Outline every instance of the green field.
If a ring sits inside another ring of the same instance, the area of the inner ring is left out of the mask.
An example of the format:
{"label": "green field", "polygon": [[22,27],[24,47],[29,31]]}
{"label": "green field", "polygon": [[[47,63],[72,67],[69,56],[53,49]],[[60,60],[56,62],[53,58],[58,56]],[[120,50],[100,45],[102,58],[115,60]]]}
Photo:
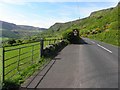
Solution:
{"label": "green field", "polygon": [[[32,74],[38,67],[42,67],[45,62],[46,64],[46,60],[45,60],[42,58],[40,58],[40,42],[36,42],[34,43],[24,44],[22,45],[7,47],[4,48],[4,69],[5,81],[12,81],[18,83],[20,83],[24,81],[25,79],[26,78]],[[49,44],[53,44],[58,42],[59,41],[50,40],[52,41],[47,40],[49,41],[44,41],[44,48],[48,46]],[[3,50],[1,49],[0,49],[1,52]],[[2,70],[0,70],[1,72],[2,74]],[[2,66],[1,64],[0,66]],[[2,54],[1,55],[2,57]]]}
{"label": "green field", "polygon": [[2,41],[7,40],[10,38],[0,37],[0,41],[4,40]]}
{"label": "green field", "polygon": [[[24,79],[27,75],[24,74],[30,73],[28,72],[28,68],[32,67],[33,65],[37,64],[40,59],[40,42],[36,42],[36,43],[29,44],[19,45],[20,46],[5,47],[4,58],[4,69],[5,81],[11,81],[19,83],[21,82],[18,80],[23,80],[23,77]],[[24,47],[26,48],[21,48]],[[32,70],[31,73],[33,72]],[[26,71],[27,73],[25,73]]]}

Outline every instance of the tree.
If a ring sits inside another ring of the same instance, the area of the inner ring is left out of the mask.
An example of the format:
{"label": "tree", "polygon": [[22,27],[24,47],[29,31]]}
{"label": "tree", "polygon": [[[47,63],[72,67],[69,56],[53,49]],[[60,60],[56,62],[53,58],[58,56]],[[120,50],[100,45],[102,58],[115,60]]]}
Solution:
{"label": "tree", "polygon": [[22,44],[22,40],[16,40],[17,45],[18,44]]}
{"label": "tree", "polygon": [[9,39],[11,40],[8,40],[8,44],[12,45],[17,42],[13,39]]}

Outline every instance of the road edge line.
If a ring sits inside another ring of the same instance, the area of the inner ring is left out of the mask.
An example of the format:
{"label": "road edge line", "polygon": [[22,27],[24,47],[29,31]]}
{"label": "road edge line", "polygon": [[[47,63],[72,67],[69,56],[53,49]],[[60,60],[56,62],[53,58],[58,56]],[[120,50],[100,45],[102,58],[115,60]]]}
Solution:
{"label": "road edge line", "polygon": [[108,49],[98,44],[96,45],[98,46],[111,53],[113,52]]}

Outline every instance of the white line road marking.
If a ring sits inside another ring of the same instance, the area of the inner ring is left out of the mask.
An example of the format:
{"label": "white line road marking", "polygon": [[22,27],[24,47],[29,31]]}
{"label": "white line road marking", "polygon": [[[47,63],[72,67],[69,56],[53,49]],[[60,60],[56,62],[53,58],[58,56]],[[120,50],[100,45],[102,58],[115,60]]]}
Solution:
{"label": "white line road marking", "polygon": [[108,49],[98,44],[97,45],[102,48],[111,53],[113,52]]}
{"label": "white line road marking", "polygon": [[90,42],[94,43],[96,42],[92,41]]}

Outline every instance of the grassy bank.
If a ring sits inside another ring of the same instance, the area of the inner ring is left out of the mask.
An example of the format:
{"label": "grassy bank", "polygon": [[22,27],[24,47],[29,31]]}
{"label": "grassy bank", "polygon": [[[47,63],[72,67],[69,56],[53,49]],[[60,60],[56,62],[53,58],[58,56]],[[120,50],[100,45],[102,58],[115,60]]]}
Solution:
{"label": "grassy bank", "polygon": [[98,40],[102,42],[108,43],[113,45],[120,46],[118,39],[119,41],[119,37],[118,33],[119,35],[118,30],[108,30],[110,31],[106,31],[101,33],[88,36],[88,38],[95,39],[93,40]]}
{"label": "grassy bank", "polygon": [[[54,34],[59,33],[60,35],[64,32],[68,30],[77,29],[75,28],[79,29],[80,35],[82,37],[86,37],[97,40],[111,44],[118,46],[120,46],[118,42],[119,38],[118,35],[119,23],[119,19],[118,21],[120,14],[119,16],[120,8],[120,2],[116,7],[112,7],[110,8],[97,11],[91,13],[90,16],[89,16],[85,18],[79,19],[74,21],[63,23],[57,23],[50,27],[49,30],[52,32],[54,32]],[[80,13],[79,11],[78,13]]]}

